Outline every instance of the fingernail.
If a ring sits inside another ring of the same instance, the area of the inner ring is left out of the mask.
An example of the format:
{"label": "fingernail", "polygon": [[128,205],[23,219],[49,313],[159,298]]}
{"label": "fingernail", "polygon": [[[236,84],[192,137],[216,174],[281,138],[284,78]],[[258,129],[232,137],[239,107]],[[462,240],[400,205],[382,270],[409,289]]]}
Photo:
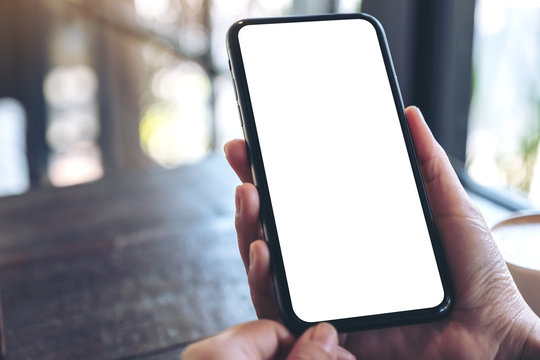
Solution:
{"label": "fingernail", "polygon": [[413,106],[414,109],[423,121],[425,122],[425,120],[423,114],[420,109],[419,107],[415,106]]}
{"label": "fingernail", "polygon": [[226,144],[225,142],[223,149],[225,154],[227,154],[227,150],[229,143],[228,141]]}
{"label": "fingernail", "polygon": [[314,329],[310,337],[310,340],[319,345],[328,353],[332,353],[333,346],[337,345],[337,332],[333,326],[327,323],[319,323]]}
{"label": "fingernail", "polygon": [[340,360],[356,360],[356,358],[352,353],[345,349],[341,347],[338,347],[337,355],[337,359]]}
{"label": "fingernail", "polygon": [[240,189],[240,187],[239,185],[236,189],[235,198],[236,216],[237,216],[241,213],[242,201],[242,200],[239,189]]}
{"label": "fingernail", "polygon": [[249,249],[249,271],[254,265],[256,260],[256,256],[253,244],[252,242]]}

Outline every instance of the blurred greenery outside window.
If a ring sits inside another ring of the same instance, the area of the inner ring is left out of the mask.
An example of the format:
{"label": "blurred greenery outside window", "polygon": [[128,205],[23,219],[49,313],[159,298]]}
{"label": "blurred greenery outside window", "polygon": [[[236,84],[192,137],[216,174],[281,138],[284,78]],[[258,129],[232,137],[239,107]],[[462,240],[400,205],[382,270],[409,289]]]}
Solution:
{"label": "blurred greenery outside window", "polygon": [[469,174],[474,181],[498,191],[509,192],[529,200],[536,207],[540,206],[540,159],[538,152],[540,135],[540,0],[476,0],[472,82],[473,92],[470,111],[466,166]]}

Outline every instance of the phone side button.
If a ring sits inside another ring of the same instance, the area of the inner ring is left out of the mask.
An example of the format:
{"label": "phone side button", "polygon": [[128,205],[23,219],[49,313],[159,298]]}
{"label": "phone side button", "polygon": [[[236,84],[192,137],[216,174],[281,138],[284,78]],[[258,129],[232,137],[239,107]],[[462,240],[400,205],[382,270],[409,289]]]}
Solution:
{"label": "phone side button", "polygon": [[238,94],[236,82],[234,78],[233,79],[233,84],[235,95],[236,100],[238,100]]}
{"label": "phone side button", "polygon": [[240,123],[241,127],[243,127],[243,124],[241,110],[239,104],[237,104],[237,107],[239,115]]}

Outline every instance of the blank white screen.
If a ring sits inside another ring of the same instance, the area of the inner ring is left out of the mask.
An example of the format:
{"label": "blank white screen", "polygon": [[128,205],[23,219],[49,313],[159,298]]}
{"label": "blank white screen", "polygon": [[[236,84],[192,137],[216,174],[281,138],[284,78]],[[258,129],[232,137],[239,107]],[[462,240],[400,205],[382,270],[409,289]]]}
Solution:
{"label": "blank white screen", "polygon": [[406,149],[375,29],[367,20],[356,19],[275,24],[247,25],[240,30],[239,40],[275,218],[293,309],[302,320],[312,322],[432,307],[441,304],[444,294]]}

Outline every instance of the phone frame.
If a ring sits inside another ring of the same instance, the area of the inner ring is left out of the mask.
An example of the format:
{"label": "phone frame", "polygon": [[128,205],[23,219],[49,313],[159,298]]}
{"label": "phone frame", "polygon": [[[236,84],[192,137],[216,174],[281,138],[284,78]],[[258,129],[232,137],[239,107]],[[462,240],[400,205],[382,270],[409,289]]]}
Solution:
{"label": "phone frame", "polygon": [[271,259],[271,271],[278,306],[282,320],[289,329],[296,333],[300,333],[314,324],[301,319],[293,312],[275,221],[254,117],[238,36],[239,31],[245,26],[261,24],[277,24],[281,23],[359,19],[366,20],[372,24],[376,31],[394,101],[410,161],[439,272],[445,296],[440,304],[432,308],[420,309],[342,319],[328,319],[340,332],[344,332],[426,322],[440,318],[450,311],[453,301],[451,280],[443,250],[434,223],[405,114],[404,107],[384,30],[378,20],[368,14],[359,13],[351,14],[335,14],[244,19],[234,23],[227,32],[226,41],[230,67],[249,160],[254,183],[258,190],[260,199],[260,216],[264,239],[268,245]]}

